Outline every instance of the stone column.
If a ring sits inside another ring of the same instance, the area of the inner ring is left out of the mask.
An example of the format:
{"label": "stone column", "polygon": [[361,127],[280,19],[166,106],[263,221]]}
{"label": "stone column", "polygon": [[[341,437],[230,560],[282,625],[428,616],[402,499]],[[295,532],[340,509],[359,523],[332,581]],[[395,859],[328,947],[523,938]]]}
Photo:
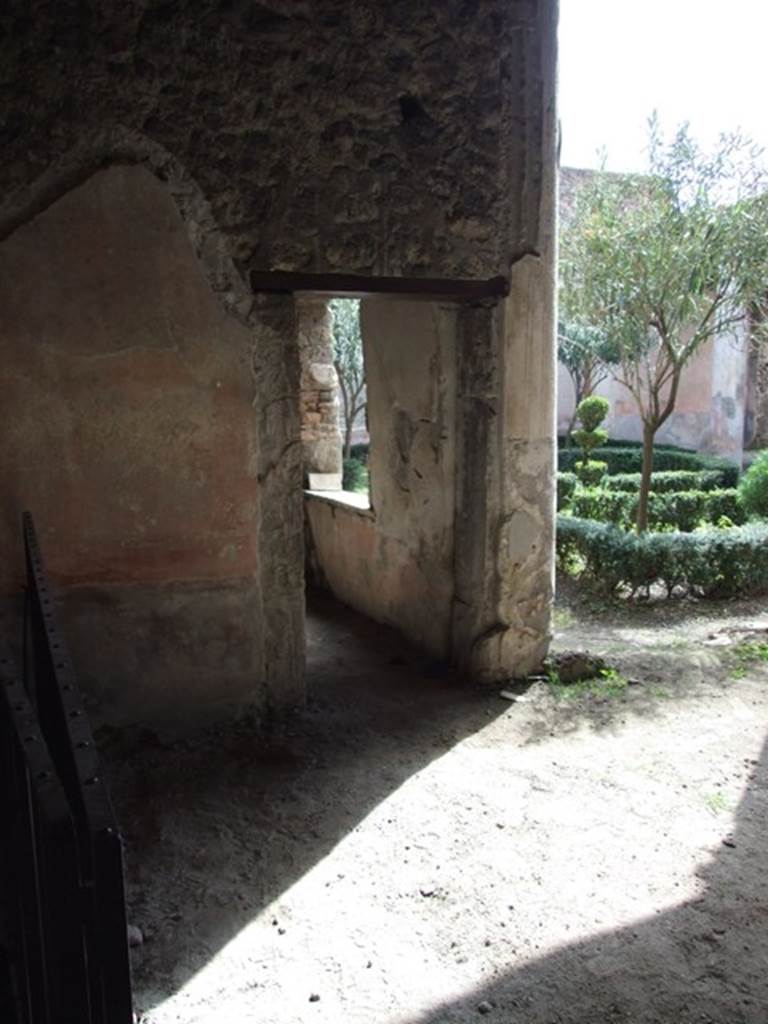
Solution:
{"label": "stone column", "polygon": [[301,365],[300,396],[301,412],[301,435],[305,485],[312,490],[340,490],[342,486],[342,441],[339,422],[338,380],[333,360],[332,317],[326,300],[306,297],[297,300],[299,350]]}
{"label": "stone column", "polygon": [[299,410],[299,369],[296,310],[293,296],[256,295],[249,318],[254,333],[253,366],[256,394],[254,404],[258,433],[258,448],[254,458],[260,490],[260,515],[258,524],[262,618],[264,625],[264,674],[267,704],[276,710],[301,704],[305,698],[304,677],[305,658],[304,621],[304,529]]}
{"label": "stone column", "polygon": [[510,295],[501,304],[466,307],[460,313],[458,369],[455,588],[453,619],[453,659],[477,679],[495,683],[526,674],[539,666],[549,647],[554,579],[555,480],[556,268],[556,204],[555,5],[539,5],[543,37],[548,43],[537,57],[544,69],[539,79],[524,79],[530,95],[531,125],[541,118],[541,150],[528,146],[526,166],[511,165],[510,176],[521,190],[518,217],[511,227]]}
{"label": "stone column", "polygon": [[513,268],[511,296],[503,304],[465,308],[460,317],[455,573],[456,577],[453,620],[453,660],[481,681],[498,682],[527,674],[539,665],[548,651],[554,579],[554,378],[555,366],[549,273],[539,257],[526,257]]}

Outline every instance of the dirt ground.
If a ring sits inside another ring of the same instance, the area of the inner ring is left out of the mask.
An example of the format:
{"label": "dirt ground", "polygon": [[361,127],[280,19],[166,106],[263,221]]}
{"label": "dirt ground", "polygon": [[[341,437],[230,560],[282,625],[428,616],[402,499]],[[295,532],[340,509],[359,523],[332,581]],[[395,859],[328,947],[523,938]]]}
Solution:
{"label": "dirt ground", "polygon": [[310,705],[263,739],[250,725],[168,746],[148,736],[112,736],[107,751],[115,801],[125,831],[130,920],[145,933],[133,961],[136,1005],[143,1024],[257,1022],[264,1024],[461,1024],[481,1018],[508,1024],[596,1024],[602,1022],[765,1024],[768,1019],[768,891],[767,790],[768,664],[750,657],[745,642],[768,643],[768,602],[720,605],[681,602],[626,608],[587,602],[565,592],[558,600],[556,650],[583,648],[603,654],[614,669],[598,683],[566,688],[548,679],[515,688],[515,701],[469,687],[409,648],[395,635],[322,598],[313,600],[308,624]]}

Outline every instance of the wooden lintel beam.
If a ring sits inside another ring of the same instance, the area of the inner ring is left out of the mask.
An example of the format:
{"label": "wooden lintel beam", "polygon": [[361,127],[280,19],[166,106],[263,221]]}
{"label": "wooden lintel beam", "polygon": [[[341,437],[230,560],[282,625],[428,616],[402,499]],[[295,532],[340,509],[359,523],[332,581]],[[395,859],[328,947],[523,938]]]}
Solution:
{"label": "wooden lintel beam", "polygon": [[250,277],[253,291],[263,293],[301,293],[332,297],[344,297],[387,296],[434,301],[469,302],[503,298],[509,294],[509,280],[501,276],[483,280],[372,276],[328,273],[265,272],[252,271]]}

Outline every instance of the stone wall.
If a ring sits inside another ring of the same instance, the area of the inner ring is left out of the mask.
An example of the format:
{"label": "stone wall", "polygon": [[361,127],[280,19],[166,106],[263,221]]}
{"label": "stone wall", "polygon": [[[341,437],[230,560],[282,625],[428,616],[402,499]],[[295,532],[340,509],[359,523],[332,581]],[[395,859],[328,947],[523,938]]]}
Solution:
{"label": "stone wall", "polygon": [[[731,335],[716,338],[702,346],[683,370],[675,410],[657,433],[657,441],[722,456],[741,464],[746,430],[745,418],[748,404],[748,342],[742,331]],[[625,387],[609,377],[597,387],[597,393],[606,397],[612,405],[604,425],[613,439],[638,441],[642,440],[642,423],[635,399]],[[565,368],[560,365],[558,380],[558,429],[561,434],[566,433],[574,408],[573,385]]]}
{"label": "stone wall", "polygon": [[[531,87],[526,100],[537,106],[542,120],[530,142],[526,165],[517,167],[521,189],[511,200],[517,211],[508,227],[510,296],[505,302],[467,303],[455,308],[455,394],[452,418],[447,421],[453,452],[453,481],[443,480],[445,523],[452,523],[443,544],[421,538],[417,514],[403,533],[403,510],[393,517],[394,529],[387,521],[387,506],[402,504],[406,490],[398,495],[398,476],[403,470],[396,457],[372,465],[372,513],[311,497],[306,504],[314,556],[330,586],[342,599],[376,618],[399,626],[421,645],[463,667],[470,676],[493,683],[527,673],[540,664],[549,645],[554,584],[555,343],[554,312],[556,246],[554,40],[555,7],[538,6],[542,43],[522,77]],[[418,347],[397,347],[404,396],[418,391]],[[394,393],[384,423],[386,451],[398,454],[397,397]],[[434,509],[426,512],[423,523],[428,537]],[[376,450],[376,424],[371,420],[371,445]]]}
{"label": "stone wall", "polygon": [[[471,677],[491,684],[528,673],[540,664],[548,649],[554,581],[552,554],[554,538],[554,377],[553,262],[537,256],[521,260],[513,269],[509,302],[465,307],[386,300],[364,300],[361,321],[366,361],[370,434],[371,509],[359,509],[312,494],[306,502],[310,563],[315,576],[344,602],[379,621],[398,627],[422,648],[463,668]],[[542,252],[554,252],[554,205],[543,214]]]}
{"label": "stone wall", "polygon": [[312,562],[324,581],[341,600],[379,621],[396,626],[427,651],[447,659],[451,656],[450,630],[454,587],[454,556],[456,360],[457,310],[426,302],[364,299],[360,308],[367,382],[370,449],[371,511],[364,511],[311,496],[307,500]]}
{"label": "stone wall", "polygon": [[342,485],[342,440],[339,422],[339,382],[334,364],[332,318],[327,299],[302,297],[297,304],[299,353],[301,370],[300,387],[300,412],[302,451],[305,485],[311,489],[326,490],[340,490]]}
{"label": "stone wall", "polygon": [[[258,468],[276,458],[274,435],[261,435],[257,412],[261,392],[252,366],[255,335],[222,310],[204,280],[175,206],[158,180],[139,168],[114,168],[98,173],[0,245],[0,357],[5,368],[0,424],[5,454],[0,472],[0,547],[0,589],[5,596],[19,591],[24,577],[19,522],[24,506],[33,512],[51,575],[62,591],[64,621],[83,680],[101,714],[114,721],[187,719],[220,707],[282,700],[285,691],[269,692],[268,660],[279,660],[278,651],[266,644],[260,584],[266,567],[278,555],[260,550],[263,490]],[[280,680],[292,699],[290,676]]]}
{"label": "stone wall", "polygon": [[[19,422],[3,492],[6,523],[15,523],[23,503],[38,511],[44,546],[60,582],[76,587],[154,588],[136,604],[127,590],[112,592],[112,609],[128,631],[145,628],[132,615],[139,606],[190,666],[189,690],[165,688],[163,714],[193,692],[198,709],[211,702],[290,704],[302,698],[303,596],[299,336],[293,295],[253,293],[252,274],[283,270],[440,278],[509,278],[511,299],[457,313],[457,388],[453,611],[447,613],[448,547],[439,545],[440,577],[424,580],[423,597],[441,593],[434,625],[424,622],[424,643],[436,650],[453,634],[454,657],[476,673],[495,678],[527,667],[547,643],[551,568],[553,224],[557,4],[525,0],[448,0],[440,4],[333,0],[65,2],[10,0],[0,10],[0,57],[4,86],[0,125],[0,239],[6,239],[7,293],[27,299],[9,318],[7,366],[15,367],[7,429]],[[390,604],[409,596],[422,533],[416,506],[391,518],[410,560]],[[125,197],[93,198],[114,164],[123,187],[155,195],[163,214],[145,219]],[[35,235],[84,196],[89,198],[50,251]],[[198,287],[187,317],[174,302],[175,276],[184,260]],[[220,625],[205,633],[206,588],[222,588]],[[111,690],[118,693],[156,646],[148,641]],[[147,229],[128,271],[118,263],[133,232]],[[128,286],[133,277],[166,283],[160,297]],[[487,503],[470,500],[476,478],[464,470],[478,464]],[[93,653],[93,672],[108,673],[106,646]],[[101,598],[92,591],[80,621],[89,622]],[[98,496],[111,509],[106,521],[90,515]],[[80,257],[101,238],[112,238],[111,249]],[[229,689],[216,673],[224,650]],[[192,248],[177,255],[182,227]],[[407,467],[414,493],[427,493]],[[161,589],[176,587],[170,606]]]}
{"label": "stone wall", "polygon": [[461,310],[459,342],[457,448],[455,592],[452,628],[453,660],[478,679],[494,683],[525,674],[540,666],[549,646],[554,585],[554,479],[555,353],[554,302],[556,215],[553,189],[541,210],[540,255],[523,257],[512,266],[510,298],[498,307],[480,306]]}
{"label": "stone wall", "polygon": [[377,0],[270,0],[262,4],[200,0],[79,3],[9,0],[0,16],[0,57],[5,87],[0,143],[4,156],[0,174],[0,234],[8,231],[108,160],[147,163],[164,179],[198,226],[195,244],[216,275],[224,274],[215,226],[226,236],[226,253],[244,278],[251,268],[487,278],[506,271],[510,260],[535,232],[541,176],[541,98],[544,85],[540,55],[549,15],[536,0],[452,0],[423,6],[400,0],[383,5]]}

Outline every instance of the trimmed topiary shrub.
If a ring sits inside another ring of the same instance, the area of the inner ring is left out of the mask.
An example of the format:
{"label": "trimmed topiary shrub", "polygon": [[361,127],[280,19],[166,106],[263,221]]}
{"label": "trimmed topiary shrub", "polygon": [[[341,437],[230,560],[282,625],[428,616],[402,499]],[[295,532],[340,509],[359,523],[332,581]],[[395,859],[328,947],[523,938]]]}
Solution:
{"label": "trimmed topiary shrub", "polygon": [[575,474],[582,485],[589,487],[593,487],[599,485],[606,474],[607,464],[603,461],[596,460],[582,461],[580,460],[575,462]]}
{"label": "trimmed topiary shrub", "polygon": [[[577,416],[582,425],[583,430],[591,433],[596,431],[609,412],[610,404],[603,396],[591,395],[581,400],[577,408]],[[589,452],[584,453],[588,456]]]}
{"label": "trimmed topiary shrub", "polygon": [[592,451],[606,442],[608,438],[607,431],[600,428],[600,424],[605,418],[610,408],[609,403],[604,397],[591,395],[582,400],[577,407],[577,415],[582,425],[581,429],[574,431],[571,436],[581,449],[582,459],[575,462],[574,467],[576,474],[581,482],[588,486],[597,484],[606,472],[607,466],[605,462],[591,459]]}
{"label": "trimmed topiary shrub", "polygon": [[758,455],[743,475],[738,486],[738,491],[741,503],[749,516],[768,517],[768,449]]}
{"label": "trimmed topiary shrub", "polygon": [[557,520],[557,557],[559,566],[568,571],[577,571],[585,581],[604,591],[614,592],[621,586],[633,593],[656,584],[663,585],[669,595],[676,589],[707,597],[728,597],[768,592],[768,524],[753,523],[726,530],[714,529],[693,533],[646,533],[638,536],[621,530],[615,526],[562,515]]}

